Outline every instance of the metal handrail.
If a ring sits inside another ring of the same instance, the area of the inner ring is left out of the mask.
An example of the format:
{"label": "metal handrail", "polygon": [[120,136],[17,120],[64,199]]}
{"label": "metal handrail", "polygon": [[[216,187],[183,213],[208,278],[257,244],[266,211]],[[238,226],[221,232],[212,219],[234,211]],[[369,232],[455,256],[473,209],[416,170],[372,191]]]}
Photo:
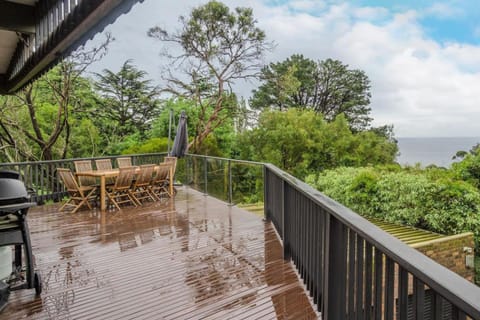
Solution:
{"label": "metal handrail", "polygon": [[208,175],[216,172],[214,171],[208,170],[207,162],[210,160],[218,161],[226,163],[226,167],[228,179],[226,183],[226,189],[228,189],[226,199],[221,199],[227,201],[231,205],[235,204],[234,197],[232,169],[232,164],[251,166],[259,167],[260,168],[263,176],[263,170],[264,163],[260,162],[251,161],[234,159],[219,157],[201,155],[193,154],[186,154],[186,158],[193,159],[200,159],[203,163],[203,170],[202,174],[203,178],[203,182],[202,191],[206,194],[208,194],[209,185],[208,180]]}
{"label": "metal handrail", "polygon": [[[265,164],[266,175],[271,173],[281,180],[282,190],[278,200],[282,202],[281,207],[272,212],[273,203],[268,203],[269,196],[265,196],[265,210],[268,219],[275,219],[274,214],[278,217],[276,224],[277,230],[282,238],[286,257],[290,258],[292,250],[302,250],[302,248],[292,248],[294,242],[291,238],[299,235],[293,235],[288,233],[289,214],[288,209],[291,205],[286,203],[286,188],[291,188],[305,199],[313,202],[316,207],[328,216],[327,222],[332,224],[332,218],[341,223],[340,231],[346,229],[356,234],[368,244],[391,260],[415,279],[424,283],[438,295],[453,305],[460,318],[465,314],[475,319],[480,319],[480,288],[469,282],[455,273],[437,263],[379,228],[351,210],[324,195],[310,186],[271,164]],[[344,254],[335,248],[334,252],[329,252],[330,244],[325,242],[325,258],[323,267],[322,282],[323,286],[314,290],[323,290],[327,297],[335,291],[335,287],[345,288],[347,279],[346,275],[334,275],[329,272],[341,273],[341,270],[351,270],[346,267],[328,265],[332,263],[342,264],[347,262],[347,258],[343,257],[349,249],[343,248]],[[322,314],[324,319],[343,319],[346,306],[326,300],[317,302],[324,313]],[[348,239],[340,239],[335,235],[327,234],[324,241],[333,240],[347,244]],[[297,261],[310,258],[308,256],[296,257],[296,263],[303,265],[305,261]],[[353,263],[366,257],[362,251],[359,256],[357,252]],[[271,186],[265,181],[265,192],[268,193]],[[334,295],[346,300],[338,290]],[[373,258],[369,260],[363,261],[367,263],[373,263]],[[305,273],[315,273],[317,270],[309,270]],[[403,319],[407,319],[405,315],[399,315]],[[348,232],[339,232],[346,236]],[[339,281],[333,284],[328,282]],[[326,231],[332,233],[331,229]]]}
{"label": "metal handrail", "polygon": [[259,165],[263,166],[265,164],[264,162],[260,162],[245,160],[235,159],[219,157],[202,155],[194,154],[186,154],[186,156],[190,157],[201,158],[205,158],[215,160],[228,161],[236,163],[244,164]]}
{"label": "metal handrail", "polygon": [[75,158],[54,160],[22,162],[4,163],[0,163],[0,170],[5,169],[18,171],[21,175],[23,181],[31,194],[32,200],[40,204],[46,201],[59,201],[67,194],[56,173],[57,168],[62,167],[73,168],[74,161],[79,161],[88,160],[92,161],[98,159],[114,159],[127,156],[131,157],[134,163],[143,162],[139,159],[146,159],[145,161],[149,162],[148,159],[157,158],[162,158],[168,154],[164,153],[132,154],[128,155],[108,156],[81,158]]}
{"label": "metal handrail", "polygon": [[158,156],[164,156],[168,154],[165,152],[160,152],[158,153],[136,154],[119,155],[109,156],[88,157],[74,158],[63,159],[51,160],[29,161],[25,162],[16,162],[0,163],[0,167],[10,166],[29,165],[48,164],[57,163],[61,163],[86,160],[105,159],[115,159],[119,157],[135,157]]}

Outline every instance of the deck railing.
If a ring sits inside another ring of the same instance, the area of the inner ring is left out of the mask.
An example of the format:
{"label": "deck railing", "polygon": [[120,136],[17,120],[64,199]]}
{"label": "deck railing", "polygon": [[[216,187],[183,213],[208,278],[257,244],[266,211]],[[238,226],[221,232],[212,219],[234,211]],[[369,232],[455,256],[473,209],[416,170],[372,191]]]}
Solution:
{"label": "deck railing", "polygon": [[[40,204],[49,201],[60,201],[66,194],[56,171],[57,168],[69,168],[74,171],[74,161],[83,160],[91,160],[94,168],[94,159],[111,159],[114,167],[116,166],[116,158],[121,157],[125,157],[125,155],[119,156],[110,156],[86,158],[77,158],[58,160],[29,162],[7,163],[0,163],[0,170],[12,170],[20,173],[23,181],[30,192],[32,200]],[[162,162],[167,153],[152,153],[150,154],[139,154],[129,155],[132,159],[132,164],[137,165]]]}
{"label": "deck railing", "polygon": [[322,194],[316,190],[272,165],[265,164],[265,206],[266,218],[272,221],[283,241],[284,255],[286,259],[292,259],[324,319],[480,319],[480,288],[440,265],[382,230],[350,210]]}
{"label": "deck railing", "polygon": [[[264,201],[265,218],[273,223],[283,243],[284,257],[292,260],[324,319],[480,319],[480,288],[469,282],[388,234],[365,219],[299,180],[270,164],[188,154],[177,166],[177,180],[232,204],[253,200]],[[47,200],[59,200],[65,195],[56,175],[56,168],[61,167],[73,168],[73,161],[98,158],[81,158],[64,160],[0,164],[0,170],[14,170],[20,172],[26,185],[33,190],[33,199],[40,203]],[[165,153],[131,155],[133,164],[158,163],[164,160]],[[118,157],[100,157],[113,159]]]}
{"label": "deck railing", "polygon": [[195,189],[225,201],[230,204],[236,204],[248,202],[263,202],[263,193],[264,187],[263,168],[264,164],[259,162],[247,161],[216,157],[189,154],[185,159],[185,172],[180,179],[184,184],[188,184]]}

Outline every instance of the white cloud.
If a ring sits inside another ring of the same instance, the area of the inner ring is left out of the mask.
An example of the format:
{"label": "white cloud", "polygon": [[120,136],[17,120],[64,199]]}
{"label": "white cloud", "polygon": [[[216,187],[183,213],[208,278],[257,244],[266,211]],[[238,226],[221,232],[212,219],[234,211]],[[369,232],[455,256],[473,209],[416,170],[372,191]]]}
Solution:
{"label": "white cloud", "polygon": [[352,14],[355,18],[369,20],[373,20],[384,19],[388,17],[389,13],[387,9],[382,7],[362,7],[358,8],[354,8],[352,11]]}
{"label": "white cloud", "polygon": [[473,33],[474,36],[478,38],[480,38],[480,26],[476,26],[478,27],[474,28]]}
{"label": "white cloud", "polygon": [[[358,7],[351,4],[337,2],[325,6],[325,2],[296,1],[280,6],[267,6],[258,1],[243,1],[242,6],[253,7],[255,16],[269,38],[279,44],[273,53],[267,55],[267,62],[280,61],[297,52],[316,60],[328,58],[339,59],[353,67],[365,70],[372,83],[372,113],[376,125],[394,124],[396,136],[479,136],[480,110],[477,91],[480,86],[480,46],[455,43],[441,44],[428,37],[419,22],[420,13],[412,10],[406,11],[389,12],[382,8]],[[171,30],[178,26],[177,17],[188,12],[198,1],[184,1],[166,2],[147,0],[112,26],[117,42],[104,62],[102,68],[115,64],[119,66],[127,58],[134,58],[139,67],[148,71],[151,77],[158,77],[160,62],[158,55],[161,45],[144,35],[148,27],[158,24]],[[457,14],[444,5],[435,5],[430,8],[430,14]],[[240,83],[237,88],[241,95],[248,95],[253,86]],[[227,4],[232,8],[239,5],[237,1],[227,0]],[[309,14],[315,5],[319,8],[317,14]]]}
{"label": "white cloud", "polygon": [[311,12],[315,10],[320,10],[324,9],[326,5],[323,1],[313,0],[296,0],[288,3],[288,7],[294,10],[303,11],[303,12],[307,11]]}
{"label": "white cloud", "polygon": [[464,12],[461,7],[457,4],[453,3],[440,2],[436,2],[429,7],[425,10],[425,14],[433,16],[439,18],[444,19],[455,18],[464,14]]}

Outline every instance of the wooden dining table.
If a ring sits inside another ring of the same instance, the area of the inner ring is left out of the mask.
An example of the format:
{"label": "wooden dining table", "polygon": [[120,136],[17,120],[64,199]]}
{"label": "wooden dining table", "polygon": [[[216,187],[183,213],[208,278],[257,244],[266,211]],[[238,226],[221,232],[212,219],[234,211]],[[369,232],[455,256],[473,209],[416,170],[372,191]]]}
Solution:
{"label": "wooden dining table", "polygon": [[[106,178],[115,177],[119,176],[119,169],[110,169],[108,170],[95,170],[79,172],[76,172],[76,176],[82,176],[95,177],[100,179],[100,208],[102,212],[106,211],[107,206],[106,205]],[[169,194],[172,195],[174,194],[173,179],[173,167],[171,164],[170,168],[169,179]],[[136,167],[136,171],[140,171],[140,167]],[[155,166],[155,170],[157,170],[159,166]]]}

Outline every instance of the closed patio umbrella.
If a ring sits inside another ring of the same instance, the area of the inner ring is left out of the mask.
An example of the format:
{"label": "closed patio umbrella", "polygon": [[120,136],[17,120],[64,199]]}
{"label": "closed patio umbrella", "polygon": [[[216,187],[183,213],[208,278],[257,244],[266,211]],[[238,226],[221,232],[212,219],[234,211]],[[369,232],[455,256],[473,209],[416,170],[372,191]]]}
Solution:
{"label": "closed patio umbrella", "polygon": [[187,117],[184,111],[182,111],[178,124],[177,129],[176,136],[175,136],[172,148],[170,155],[179,158],[183,157],[186,153],[188,148],[188,140],[187,121]]}

